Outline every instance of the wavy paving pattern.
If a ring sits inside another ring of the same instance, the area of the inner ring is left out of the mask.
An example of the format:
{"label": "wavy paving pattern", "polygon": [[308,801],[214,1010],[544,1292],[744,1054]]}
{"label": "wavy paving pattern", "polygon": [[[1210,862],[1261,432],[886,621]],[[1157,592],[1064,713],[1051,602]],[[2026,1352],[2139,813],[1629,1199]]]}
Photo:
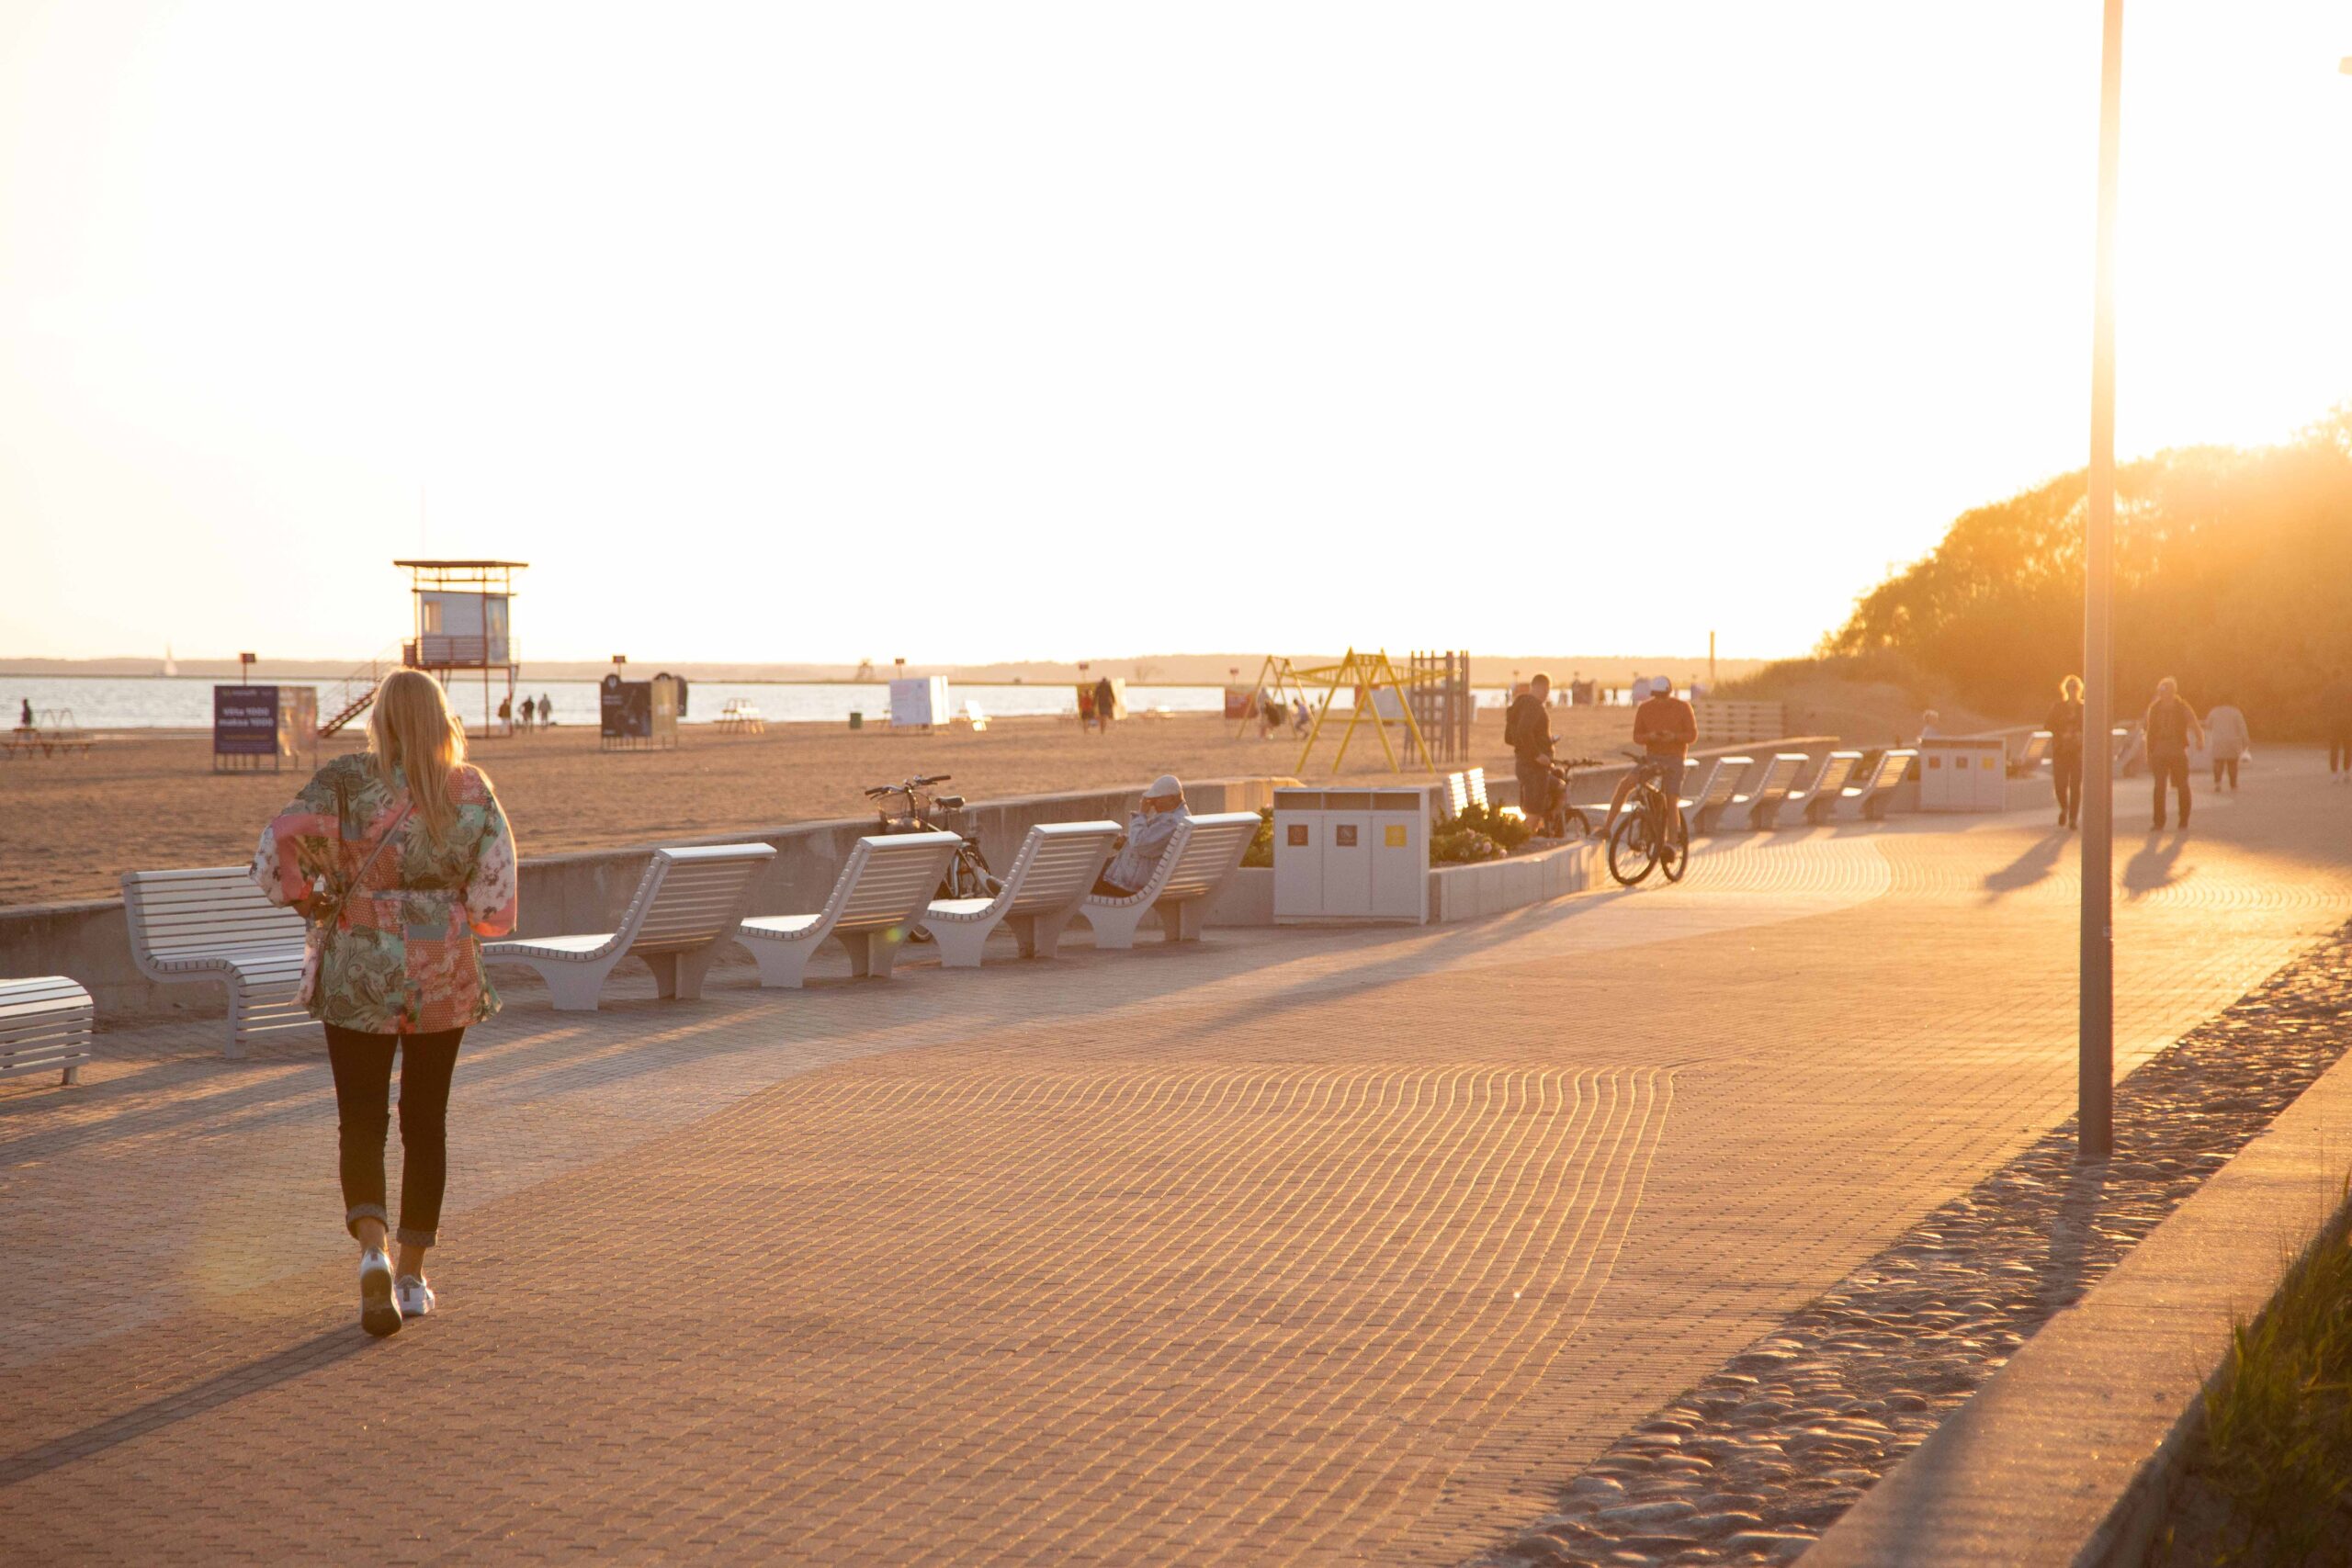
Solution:
{"label": "wavy paving pattern", "polygon": [[[847,1498],[812,1475],[785,1513],[850,1537],[879,1513],[968,1561],[1025,1561],[1035,1543],[989,1503],[1008,1471],[1030,1478],[1030,1526],[1051,1529],[1055,1555],[1165,1561],[1165,1547],[1216,1519],[1216,1561],[1273,1562],[1382,1549],[1411,1535],[1585,1319],[1614,1265],[1672,1098],[1669,1070],[1448,1067],[1423,1070],[1131,1071],[872,1084],[841,1074],[781,1096],[776,1113],[803,1132],[778,1264],[839,1269],[820,1310],[855,1326],[775,1392],[787,1430],[831,1387],[962,1415],[915,1438],[918,1454],[869,1456],[880,1492]],[[955,1133],[974,1115],[1024,1131],[976,1167]],[[876,1193],[892,1193],[904,1225],[876,1232]]]}

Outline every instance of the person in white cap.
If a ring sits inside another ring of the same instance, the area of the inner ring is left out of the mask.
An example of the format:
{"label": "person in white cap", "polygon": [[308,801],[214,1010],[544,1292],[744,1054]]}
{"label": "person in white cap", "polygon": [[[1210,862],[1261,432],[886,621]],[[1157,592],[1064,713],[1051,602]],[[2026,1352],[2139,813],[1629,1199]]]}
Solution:
{"label": "person in white cap", "polygon": [[1116,852],[1100,875],[1093,890],[1097,897],[1118,898],[1130,897],[1148,884],[1179,824],[1190,818],[1181,784],[1173,775],[1162,774],[1145,790],[1138,809],[1116,845]]}

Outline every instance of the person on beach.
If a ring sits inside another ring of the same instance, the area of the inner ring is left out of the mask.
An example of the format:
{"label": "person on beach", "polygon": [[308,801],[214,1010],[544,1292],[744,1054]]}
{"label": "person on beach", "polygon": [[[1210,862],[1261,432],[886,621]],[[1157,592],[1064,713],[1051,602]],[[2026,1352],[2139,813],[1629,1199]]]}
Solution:
{"label": "person on beach", "polygon": [[1292,709],[1292,730],[1295,738],[1304,738],[1308,732],[1312,724],[1312,716],[1304,696],[1294,699]]}
{"label": "person on beach", "polygon": [[1094,706],[1096,721],[1101,733],[1107,735],[1113,719],[1115,705],[1115,693],[1108,676],[1098,679],[1094,690]]}
{"label": "person on beach", "polygon": [[1550,765],[1555,745],[1547,711],[1551,684],[1547,672],[1536,672],[1525,691],[1514,697],[1505,715],[1504,739],[1513,751],[1520,808],[1529,821],[1540,820],[1550,811],[1554,777]]}
{"label": "person on beach", "polygon": [[2212,772],[2212,786],[2217,792],[2222,787],[2225,774],[2230,791],[2237,791],[2240,762],[2250,750],[2250,732],[2243,712],[2226,700],[2211,708],[2205,716],[2204,723]]}
{"label": "person on beach", "polygon": [[[347,1228],[360,1245],[361,1326],[380,1338],[435,1307],[424,1258],[435,1240],[447,1175],[446,1109],[463,1031],[496,1012],[500,1002],[482,974],[479,941],[510,933],[517,919],[518,886],[514,840],[489,778],[466,761],[466,735],[437,681],[419,671],[399,670],[384,677],[368,717],[368,750],[330,760],[262,832],[250,874],[268,899],[301,912],[310,926],[300,998],[323,1025],[339,1112],[340,1170]],[[387,1255],[385,1146],[394,1055],[401,1058],[400,1121],[404,1153],[396,1268]]]}
{"label": "person on beach", "polygon": [[2177,800],[2178,828],[2185,831],[2188,826],[2192,802],[2188,773],[2188,751],[2204,741],[2204,731],[2192,708],[2178,695],[2177,680],[2168,676],[2159,682],[2154,699],[2144,715],[2143,729],[2146,757],[2154,782],[2154,813],[2151,831],[2162,831],[2166,824],[2166,788],[2169,782]]}
{"label": "person on beach", "polygon": [[2071,674],[2062,680],[2060,697],[2045,716],[2042,726],[2051,735],[2052,775],[2061,828],[2078,829],[2083,787],[2085,715],[2082,680]]}
{"label": "person on beach", "polygon": [[1123,898],[1132,896],[1148,885],[1180,823],[1188,819],[1190,814],[1179,779],[1164,773],[1147,787],[1125,831],[1114,845],[1114,854],[1099,876],[1092,891],[1098,897]]}
{"label": "person on beach", "polygon": [[549,726],[553,725],[551,697],[543,691],[539,699],[539,711],[542,726]]}
{"label": "person on beach", "polygon": [[32,707],[28,698],[20,699],[20,713],[19,728],[28,730],[34,728],[34,718]]}

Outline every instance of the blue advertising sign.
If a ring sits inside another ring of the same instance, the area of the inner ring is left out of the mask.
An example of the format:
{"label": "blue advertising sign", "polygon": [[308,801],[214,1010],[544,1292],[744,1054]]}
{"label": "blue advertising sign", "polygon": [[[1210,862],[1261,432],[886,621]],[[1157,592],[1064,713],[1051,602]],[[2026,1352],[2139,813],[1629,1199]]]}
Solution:
{"label": "blue advertising sign", "polygon": [[278,688],[274,685],[216,685],[214,689],[213,747],[214,756],[277,756],[278,750]]}

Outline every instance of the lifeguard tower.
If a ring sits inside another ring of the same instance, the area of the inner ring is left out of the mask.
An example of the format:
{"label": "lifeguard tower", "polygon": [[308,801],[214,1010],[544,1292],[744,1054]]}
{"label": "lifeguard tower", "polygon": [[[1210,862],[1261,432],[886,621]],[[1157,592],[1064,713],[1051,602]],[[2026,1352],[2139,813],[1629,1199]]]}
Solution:
{"label": "lifeguard tower", "polygon": [[505,560],[396,560],[393,564],[411,572],[414,616],[413,638],[402,645],[401,663],[434,674],[450,693],[453,706],[465,712],[478,674],[481,705],[480,735],[509,737],[519,677],[518,648],[511,633],[511,602],[514,593],[513,575],[529,563]]}

